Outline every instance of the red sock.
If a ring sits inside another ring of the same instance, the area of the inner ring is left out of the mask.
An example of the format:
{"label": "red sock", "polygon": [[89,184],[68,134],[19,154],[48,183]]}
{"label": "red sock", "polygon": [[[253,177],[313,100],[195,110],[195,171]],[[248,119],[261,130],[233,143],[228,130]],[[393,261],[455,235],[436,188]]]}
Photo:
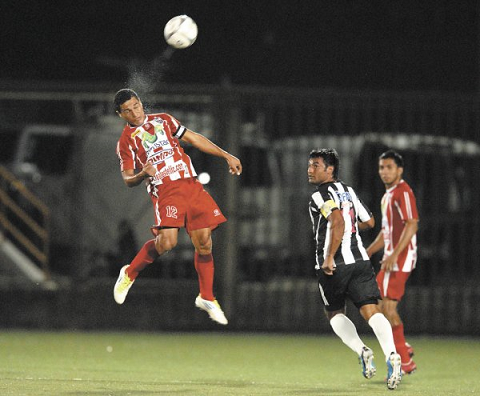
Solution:
{"label": "red sock", "polygon": [[398,354],[401,356],[402,363],[408,363],[411,359],[408,353],[408,349],[405,344],[406,343],[404,335],[404,328],[403,324],[402,324],[392,327],[393,334],[395,346]]}
{"label": "red sock", "polygon": [[152,263],[159,255],[155,247],[155,240],[152,239],[146,242],[141,249],[137,254],[127,269],[126,272],[130,279],[135,279],[138,275],[147,265]]}
{"label": "red sock", "polygon": [[197,271],[199,282],[200,294],[202,298],[211,301],[215,300],[213,292],[214,267],[214,263],[212,254],[205,255],[201,255],[195,252],[194,262],[196,271]]}

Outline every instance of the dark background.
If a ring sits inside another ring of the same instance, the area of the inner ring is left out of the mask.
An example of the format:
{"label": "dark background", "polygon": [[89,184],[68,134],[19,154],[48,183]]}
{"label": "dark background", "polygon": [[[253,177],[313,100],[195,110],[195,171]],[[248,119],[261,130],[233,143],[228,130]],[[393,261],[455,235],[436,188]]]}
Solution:
{"label": "dark background", "polygon": [[[38,124],[48,130],[57,124],[71,126],[79,143],[99,132],[106,138],[100,161],[85,161],[82,147],[66,143],[74,157],[64,168],[63,184],[57,174],[31,181],[32,190],[49,204],[74,237],[74,247],[63,240],[50,249],[52,273],[70,276],[74,281],[61,283],[59,292],[35,290],[0,277],[1,327],[92,329],[185,330],[208,329],[204,316],[192,314],[197,282],[189,253],[178,246],[152,274],[134,287],[131,302],[118,309],[111,296],[114,277],[125,260],[117,258],[114,244],[108,251],[83,244],[90,226],[107,235],[98,224],[108,213],[102,199],[110,200],[113,180],[127,194],[119,175],[113,137],[121,131],[110,103],[114,92],[127,84],[142,94],[158,91],[156,106],[191,116],[204,113],[214,116],[215,140],[229,148],[234,140],[238,148],[247,130],[256,149],[261,147],[258,130],[279,143],[285,166],[272,166],[272,174],[298,169],[296,159],[307,154],[306,145],[296,143],[297,152],[285,144],[289,138],[328,144],[355,153],[349,137],[373,135],[376,140],[358,156],[364,161],[353,165],[364,174],[359,192],[374,211],[384,188],[375,173],[377,157],[394,135],[408,163],[407,178],[416,192],[421,212],[419,264],[403,303],[410,333],[478,335],[480,313],[477,265],[479,239],[478,194],[476,190],[479,165],[479,2],[470,0],[331,0],[275,1],[55,0],[0,0],[0,134],[0,162],[11,162],[23,125]],[[291,172],[287,190],[281,192],[294,222],[287,235],[292,241],[290,250],[266,243],[242,246],[236,233],[218,234],[216,277],[225,311],[234,310],[237,321],[231,328],[244,331],[329,331],[328,320],[321,323],[316,285],[307,286],[307,276],[313,276],[309,219],[297,216],[301,179]],[[175,51],[167,46],[162,35],[165,22],[179,14],[191,15],[199,26],[199,38],[191,48]],[[246,221],[264,220],[255,214],[270,216],[262,189],[242,184],[237,191],[260,194],[251,206],[237,205],[248,210]],[[265,171],[247,146],[249,157],[240,153],[247,175],[264,175]],[[39,156],[57,164],[59,154],[52,155],[52,140],[38,149]],[[215,198],[228,203],[226,183],[216,183]],[[95,200],[96,218],[83,216],[87,198]],[[242,89],[244,85],[300,89]],[[240,210],[225,208],[240,225]],[[361,332],[369,330],[367,323],[355,319]],[[262,147],[268,153],[275,153],[269,140]],[[132,196],[148,200],[146,194],[131,190]],[[107,267],[117,266],[106,279]],[[60,142],[57,152],[68,153]],[[267,287],[259,287],[258,281],[270,282]],[[87,174],[90,190],[84,193]],[[227,245],[241,251],[237,256]],[[193,84],[216,84],[207,87]]]}
{"label": "dark background", "polygon": [[0,5],[2,32],[0,75],[2,79],[29,80],[111,81],[126,83],[130,72],[144,70],[150,67],[149,63],[163,54],[167,46],[163,38],[163,26],[172,17],[183,13],[191,16],[198,23],[199,33],[197,41],[191,48],[174,52],[168,60],[160,57],[160,67],[155,68],[154,78],[159,82],[192,83],[229,83],[241,85],[288,86],[316,88],[379,89],[408,91],[421,90],[474,92],[478,90],[479,58],[478,3],[472,0],[447,1],[389,0],[228,1],[200,0],[188,1],[132,0],[42,1],[6,0]]}

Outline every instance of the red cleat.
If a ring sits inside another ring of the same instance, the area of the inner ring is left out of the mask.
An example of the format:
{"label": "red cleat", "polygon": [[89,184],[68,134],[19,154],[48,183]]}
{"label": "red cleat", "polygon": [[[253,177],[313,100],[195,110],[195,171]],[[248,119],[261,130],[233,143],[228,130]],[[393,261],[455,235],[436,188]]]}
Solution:
{"label": "red cleat", "polygon": [[408,363],[403,363],[401,364],[402,370],[402,375],[409,374],[411,374],[416,371],[417,367],[417,366],[413,360],[414,359],[410,359]]}
{"label": "red cleat", "polygon": [[412,346],[407,342],[405,342],[405,345],[407,349],[407,351],[411,359],[414,355],[414,350]]}

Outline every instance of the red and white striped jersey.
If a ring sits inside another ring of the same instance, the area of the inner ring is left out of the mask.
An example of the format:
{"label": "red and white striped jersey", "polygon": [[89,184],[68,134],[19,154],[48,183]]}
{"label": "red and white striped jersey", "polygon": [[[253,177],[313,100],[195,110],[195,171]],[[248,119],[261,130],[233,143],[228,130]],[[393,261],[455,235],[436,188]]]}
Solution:
{"label": "red and white striped jersey", "polygon": [[[409,185],[402,179],[398,184],[387,190],[382,198],[381,204],[382,216],[382,229],[384,241],[384,254],[390,255],[399,241],[401,235],[403,231],[406,220],[411,219],[418,219],[418,215],[415,196]],[[394,271],[410,272],[415,268],[417,256],[417,247],[416,234],[411,239],[407,247],[400,254],[397,260],[397,264],[394,268]]]}
{"label": "red and white striped jersey", "polygon": [[145,122],[140,126],[133,127],[127,124],[123,130],[122,134],[117,144],[117,152],[120,162],[121,171],[132,169],[141,169],[150,160],[157,169],[155,176],[149,178],[147,189],[149,193],[155,194],[158,187],[172,181],[196,177],[197,175],[190,158],[184,151],[179,142],[187,129],[171,115],[164,113],[146,115]]}

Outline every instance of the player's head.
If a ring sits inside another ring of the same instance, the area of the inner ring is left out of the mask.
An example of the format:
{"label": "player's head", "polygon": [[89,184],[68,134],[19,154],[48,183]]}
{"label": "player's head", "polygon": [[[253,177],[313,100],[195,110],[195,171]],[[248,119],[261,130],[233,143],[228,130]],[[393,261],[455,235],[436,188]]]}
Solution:
{"label": "player's head", "polygon": [[311,151],[309,155],[308,177],[311,184],[321,184],[330,181],[337,180],[339,171],[339,156],[335,149],[317,149]]}
{"label": "player's head", "polygon": [[142,125],[145,119],[145,115],[142,103],[139,97],[136,92],[131,89],[120,89],[115,95],[114,100],[114,104],[117,114],[131,125],[136,126]]}
{"label": "player's head", "polygon": [[379,156],[379,160],[386,159],[392,159],[398,167],[404,168],[404,162],[403,158],[399,153],[392,149],[389,149],[383,153]]}
{"label": "player's head", "polygon": [[389,150],[379,155],[379,175],[385,185],[387,189],[399,183],[402,178],[404,166],[403,157],[399,153],[394,150]]}
{"label": "player's head", "polygon": [[131,89],[126,88],[120,90],[115,94],[114,101],[115,110],[116,112],[120,112],[121,108],[119,107],[124,103],[132,98],[136,98],[139,102],[141,100],[140,99],[138,95],[135,91]]}

